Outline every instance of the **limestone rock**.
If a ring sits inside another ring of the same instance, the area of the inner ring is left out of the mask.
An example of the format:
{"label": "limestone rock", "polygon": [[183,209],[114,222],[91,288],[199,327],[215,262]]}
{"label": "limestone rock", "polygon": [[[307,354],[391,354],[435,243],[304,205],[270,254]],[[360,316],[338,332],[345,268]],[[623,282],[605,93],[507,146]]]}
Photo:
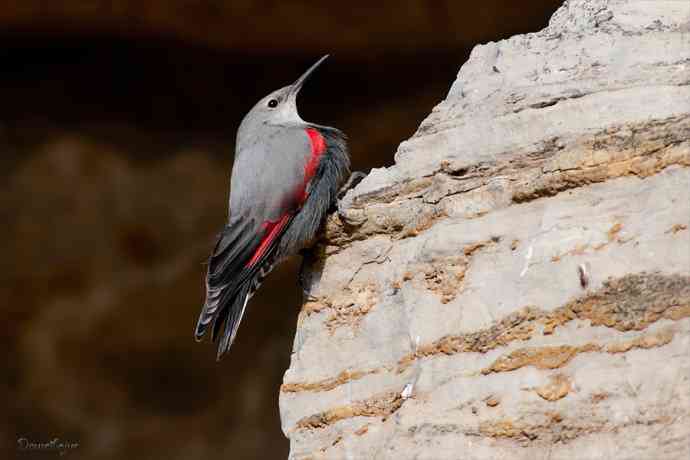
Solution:
{"label": "limestone rock", "polygon": [[291,442],[291,458],[558,459],[684,459],[690,457],[690,232],[690,1],[573,0],[565,2],[542,31],[476,47],[444,100],[397,151],[394,166],[374,171],[342,201],[339,215],[331,216],[311,274],[311,298],[301,310],[291,363],[279,396],[283,429]]}

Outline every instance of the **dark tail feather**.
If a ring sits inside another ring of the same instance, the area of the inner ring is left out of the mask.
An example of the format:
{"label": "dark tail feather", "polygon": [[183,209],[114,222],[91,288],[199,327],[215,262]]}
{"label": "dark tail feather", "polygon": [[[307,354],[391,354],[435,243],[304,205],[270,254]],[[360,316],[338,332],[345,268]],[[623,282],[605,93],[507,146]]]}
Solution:
{"label": "dark tail feather", "polygon": [[214,323],[212,334],[212,339],[214,342],[220,331],[221,325],[224,327],[223,335],[219,343],[217,353],[217,361],[220,361],[223,355],[228,351],[234,340],[251,294],[252,280],[246,280],[239,289],[228,307],[222,310],[216,319]]}

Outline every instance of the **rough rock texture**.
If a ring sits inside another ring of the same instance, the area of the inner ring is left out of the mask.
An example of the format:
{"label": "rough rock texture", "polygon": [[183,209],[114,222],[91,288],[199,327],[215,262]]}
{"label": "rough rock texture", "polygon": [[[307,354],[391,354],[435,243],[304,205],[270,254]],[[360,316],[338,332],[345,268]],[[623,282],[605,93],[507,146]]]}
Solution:
{"label": "rough rock texture", "polygon": [[556,459],[685,459],[690,457],[690,106],[690,1],[576,0],[565,2],[542,31],[476,47],[445,99],[398,150],[394,167],[376,170],[344,198],[340,214],[330,218],[311,276],[311,297],[301,310],[291,363],[279,395],[283,429],[291,441],[291,458]]}

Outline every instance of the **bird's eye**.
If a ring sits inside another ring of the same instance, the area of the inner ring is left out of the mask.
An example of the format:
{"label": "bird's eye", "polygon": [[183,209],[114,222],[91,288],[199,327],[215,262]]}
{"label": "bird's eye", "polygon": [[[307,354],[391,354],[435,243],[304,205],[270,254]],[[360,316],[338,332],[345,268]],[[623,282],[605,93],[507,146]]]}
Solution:
{"label": "bird's eye", "polygon": [[279,102],[275,99],[271,99],[270,101],[269,99],[268,106],[269,108],[273,108],[277,107],[278,103]]}

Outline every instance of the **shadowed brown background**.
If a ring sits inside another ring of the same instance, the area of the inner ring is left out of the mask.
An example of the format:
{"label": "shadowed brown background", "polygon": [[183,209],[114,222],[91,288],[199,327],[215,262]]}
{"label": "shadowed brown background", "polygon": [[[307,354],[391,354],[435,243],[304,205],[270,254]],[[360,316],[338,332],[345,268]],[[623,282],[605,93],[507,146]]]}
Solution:
{"label": "shadowed brown background", "polygon": [[278,268],[254,298],[228,358],[216,365],[214,347],[193,342],[192,332],[203,296],[203,263],[224,220],[235,130],[245,112],[263,95],[292,81],[325,51],[333,55],[305,87],[300,102],[302,118],[340,127],[350,136],[354,169],[364,170],[390,164],[397,144],[411,135],[432,106],[441,101],[473,44],[542,28],[560,0],[457,2],[381,2],[364,8],[290,2],[76,1],[32,1],[0,5],[0,140],[3,192],[0,196],[0,300],[0,338],[5,366],[0,383],[5,398],[0,399],[0,458],[34,457],[17,449],[17,437],[45,442],[56,437],[81,444],[68,456],[91,459],[286,458],[289,447],[280,429],[277,396],[283,373],[288,364],[301,294],[296,284],[297,260]]}

